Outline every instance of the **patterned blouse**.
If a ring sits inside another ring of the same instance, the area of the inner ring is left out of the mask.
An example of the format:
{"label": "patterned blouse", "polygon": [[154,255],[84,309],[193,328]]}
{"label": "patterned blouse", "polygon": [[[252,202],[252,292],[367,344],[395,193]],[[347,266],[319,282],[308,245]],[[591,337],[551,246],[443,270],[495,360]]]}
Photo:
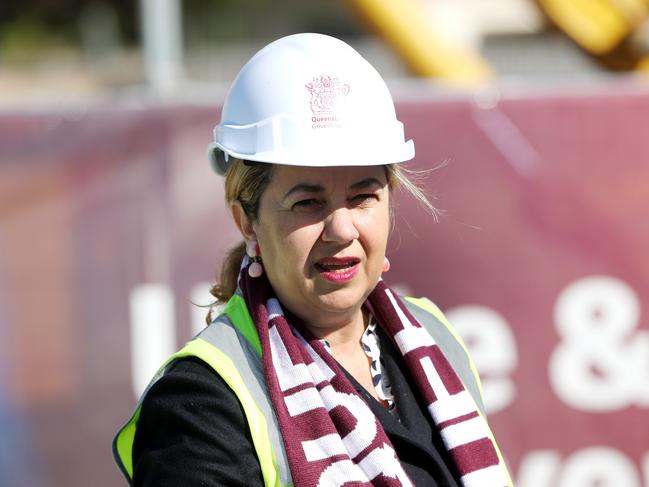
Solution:
{"label": "patterned blouse", "polygon": [[[396,407],[393,394],[392,395],[390,381],[386,371],[384,362],[381,356],[379,336],[376,331],[377,323],[372,317],[361,339],[361,345],[370,362],[370,371],[377,396],[387,404],[387,410],[396,415]],[[323,339],[321,341],[328,352],[331,353],[331,347],[327,340]]]}

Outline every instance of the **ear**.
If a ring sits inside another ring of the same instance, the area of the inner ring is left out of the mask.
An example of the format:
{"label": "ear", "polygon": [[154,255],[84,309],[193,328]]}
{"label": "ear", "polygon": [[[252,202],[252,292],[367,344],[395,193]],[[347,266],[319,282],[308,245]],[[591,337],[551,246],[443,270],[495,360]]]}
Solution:
{"label": "ear", "polygon": [[244,238],[244,239],[248,240],[257,239],[253,228],[252,222],[248,216],[245,212],[240,202],[239,201],[235,201],[231,203],[230,208],[233,219],[236,225]]}

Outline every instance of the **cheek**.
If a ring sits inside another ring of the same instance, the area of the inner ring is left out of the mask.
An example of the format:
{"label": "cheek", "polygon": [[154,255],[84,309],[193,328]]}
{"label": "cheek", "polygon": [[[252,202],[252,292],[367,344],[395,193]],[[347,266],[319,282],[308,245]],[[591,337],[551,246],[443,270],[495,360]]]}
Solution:
{"label": "cheek", "polygon": [[361,232],[365,237],[366,244],[374,251],[384,251],[386,247],[389,234],[390,222],[389,211],[385,210],[386,211],[375,212],[362,218],[359,223],[362,228]]}
{"label": "cheek", "polygon": [[295,269],[301,269],[318,239],[321,233],[321,228],[317,225],[297,226],[284,219],[284,222],[276,221],[272,231],[263,231],[259,234],[260,244],[263,253],[266,253],[272,261],[283,266],[284,270]]}
{"label": "cheek", "polygon": [[309,236],[304,234],[304,232],[294,232],[287,235],[282,244],[284,248],[280,249],[286,253],[286,260],[290,263],[299,265],[304,263],[307,259],[312,247],[312,240]]}

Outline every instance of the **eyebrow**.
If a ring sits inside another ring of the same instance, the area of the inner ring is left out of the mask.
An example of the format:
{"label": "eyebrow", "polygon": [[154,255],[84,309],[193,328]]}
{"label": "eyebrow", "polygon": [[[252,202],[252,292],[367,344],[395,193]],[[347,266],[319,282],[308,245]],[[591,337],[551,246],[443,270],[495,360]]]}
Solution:
{"label": "eyebrow", "polygon": [[325,191],[325,189],[322,185],[316,184],[301,183],[294,186],[284,195],[283,200],[285,200],[290,196],[295,193],[299,192],[314,193],[321,193]]}
{"label": "eyebrow", "polygon": [[350,186],[350,189],[354,190],[367,188],[368,187],[374,185],[382,187],[387,183],[383,183],[374,177],[369,177],[355,183]]}
{"label": "eyebrow", "polygon": [[[283,201],[293,194],[298,192],[313,193],[321,193],[325,192],[325,187],[319,184],[299,183],[291,188],[284,196]],[[366,188],[374,185],[382,187],[386,184],[373,177],[368,177],[352,184],[349,188],[351,190],[357,190]]]}

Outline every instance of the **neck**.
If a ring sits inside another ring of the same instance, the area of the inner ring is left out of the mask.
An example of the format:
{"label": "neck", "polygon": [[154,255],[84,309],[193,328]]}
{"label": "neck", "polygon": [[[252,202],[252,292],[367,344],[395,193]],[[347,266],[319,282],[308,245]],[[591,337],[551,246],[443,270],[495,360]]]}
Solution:
{"label": "neck", "polygon": [[314,337],[327,340],[332,349],[349,346],[358,346],[361,337],[368,323],[368,315],[364,310],[360,309],[354,315],[345,319],[335,320],[325,323],[321,321],[315,322],[311,320],[305,322],[305,325]]}

